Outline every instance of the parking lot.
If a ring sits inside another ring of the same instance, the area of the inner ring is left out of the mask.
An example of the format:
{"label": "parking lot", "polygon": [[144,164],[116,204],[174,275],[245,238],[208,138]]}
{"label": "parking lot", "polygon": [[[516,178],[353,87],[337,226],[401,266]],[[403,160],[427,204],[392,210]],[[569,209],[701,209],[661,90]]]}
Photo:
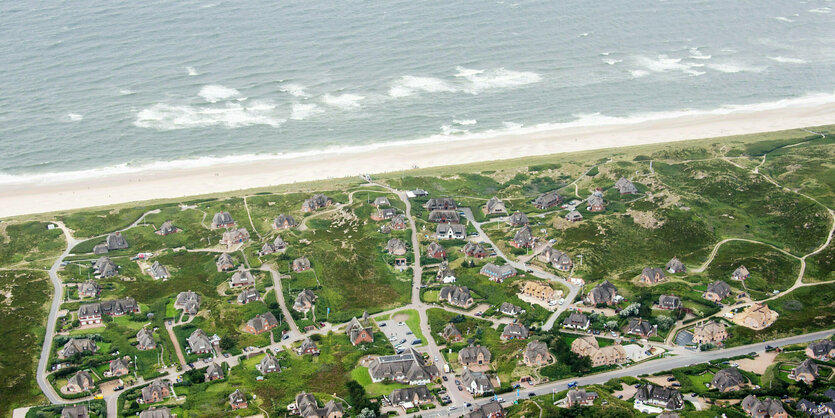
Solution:
{"label": "parking lot", "polygon": [[388,320],[384,321],[378,321],[378,325],[380,326],[380,330],[384,333],[396,350],[399,349],[404,349],[411,347],[417,347],[421,344],[420,342],[414,343],[417,339],[407,325],[403,322],[392,320]]}

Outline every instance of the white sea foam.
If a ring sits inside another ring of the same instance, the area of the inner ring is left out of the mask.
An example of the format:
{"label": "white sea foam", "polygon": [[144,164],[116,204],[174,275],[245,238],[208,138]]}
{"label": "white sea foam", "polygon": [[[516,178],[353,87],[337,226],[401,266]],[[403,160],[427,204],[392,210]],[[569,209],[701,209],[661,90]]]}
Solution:
{"label": "white sea foam", "polygon": [[768,58],[774,61],[781,63],[799,64],[803,64],[807,63],[807,61],[803,59],[787,57],[779,56],[774,57],[770,56]]}
{"label": "white sea foam", "polygon": [[699,49],[700,48],[690,48],[689,51],[690,55],[689,55],[691,59],[707,60],[711,59],[712,56],[707,54],[703,54]]}
{"label": "white sea foam", "polygon": [[464,126],[468,126],[477,124],[477,120],[473,119],[466,119],[462,120],[454,119],[453,122],[455,124]]}
{"label": "white sea foam", "polygon": [[808,10],[810,13],[821,14],[830,14],[831,12],[831,8],[827,7],[819,7],[821,8],[816,8]]}
{"label": "white sea foam", "polygon": [[631,70],[630,73],[633,78],[639,78],[644,77],[650,74],[648,71],[642,70]]}
{"label": "white sea foam", "polygon": [[313,103],[292,103],[292,109],[290,119],[293,120],[303,120],[308,118],[314,115],[324,112],[319,106]]}
{"label": "white sea foam", "polygon": [[459,72],[455,76],[467,81],[464,90],[472,94],[478,94],[486,90],[516,87],[539,82],[543,78],[538,73],[532,72],[508,70],[504,68],[485,70],[471,69],[459,66],[455,69]]}
{"label": "white sea foam", "polygon": [[76,113],[69,113],[65,116],[67,116],[67,121],[71,122],[75,122],[83,120],[83,115]]}
{"label": "white sea foam", "polygon": [[786,17],[780,16],[776,17],[773,18],[776,19],[776,20],[789,23],[795,22],[795,20]]}
{"label": "white sea foam", "polygon": [[239,91],[235,89],[220,85],[207,85],[202,87],[198,95],[207,101],[213,103],[240,95]]}
{"label": "white sea foam", "polygon": [[295,97],[308,98],[312,96],[306,92],[306,87],[302,85],[293,83],[288,83],[281,86],[281,91],[286,92],[290,94]]}
{"label": "white sea foam", "polygon": [[607,59],[603,59],[602,61],[607,64],[610,65],[614,65],[623,61],[619,59],[613,59],[609,58]]}
{"label": "white sea foam", "polygon": [[756,73],[762,72],[765,69],[762,67],[754,67],[741,64],[731,63],[711,63],[706,65],[706,67],[720,72],[727,73],[751,72]]}
{"label": "white sea foam", "polygon": [[133,123],[136,127],[162,130],[171,130],[217,126],[235,128],[256,125],[280,126],[286,120],[279,116],[275,105],[269,102],[259,101],[254,101],[246,105],[238,102],[228,102],[221,106],[206,106],[174,105],[163,103],[159,103],[138,112]]}
{"label": "white sea foam", "polygon": [[345,94],[337,95],[325,94],[322,98],[322,100],[325,104],[343,109],[357,109],[361,107],[360,101],[366,98],[360,95],[352,94]]}
{"label": "white sea foam", "polygon": [[188,75],[191,76],[195,76],[199,75],[199,74],[195,68],[190,66],[185,67],[186,70]]}
{"label": "white sea foam", "polygon": [[132,95],[136,93],[135,91],[128,89],[121,89],[119,92],[120,95]]}
{"label": "white sea foam", "polygon": [[249,154],[219,157],[215,156],[154,162],[145,164],[123,164],[79,171],[16,175],[0,173],[0,185],[13,184],[51,183],[151,171],[177,170],[238,163],[250,163],[255,161],[295,159],[326,154],[357,154],[391,146],[411,144],[426,144],[456,140],[476,140],[508,135],[518,135],[580,127],[601,126],[619,124],[632,124],[691,116],[723,115],[789,108],[804,107],[835,103],[835,92],[812,94],[797,98],[745,105],[727,105],[712,109],[683,110],[679,111],[645,113],[622,117],[607,116],[598,113],[577,115],[574,121],[558,123],[546,123],[528,126],[512,122],[503,122],[503,128],[471,133],[462,133],[454,136],[440,134],[418,139],[393,142],[381,142],[357,146],[337,146],[292,153],[260,154]]}
{"label": "white sea foam", "polygon": [[400,78],[393,82],[388,92],[389,96],[397,98],[410,96],[422,92],[434,93],[443,92],[455,92],[457,89],[445,81],[438,78],[431,77],[407,76],[400,77]]}
{"label": "white sea foam", "polygon": [[675,71],[679,71],[692,76],[698,76],[704,74],[704,72],[693,69],[695,67],[700,67],[704,64],[698,64],[684,61],[680,58],[673,58],[663,54],[656,56],[655,59],[644,56],[640,56],[636,57],[637,63],[649,71],[657,73]]}
{"label": "white sea foam", "polygon": [[464,129],[456,128],[450,125],[442,125],[441,128],[441,135],[447,136],[452,135],[462,134],[466,134],[470,133],[468,130]]}

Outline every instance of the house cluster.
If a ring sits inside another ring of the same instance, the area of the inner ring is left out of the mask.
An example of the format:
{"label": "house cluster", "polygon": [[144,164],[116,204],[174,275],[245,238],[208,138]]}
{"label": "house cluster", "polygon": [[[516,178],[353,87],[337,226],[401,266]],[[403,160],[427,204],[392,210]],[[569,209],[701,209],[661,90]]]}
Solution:
{"label": "house cluster", "polygon": [[537,259],[542,262],[547,264],[551,264],[553,268],[562,271],[570,271],[573,267],[573,263],[569,255],[561,251],[554,249],[552,246],[548,245],[537,255]]}
{"label": "house cluster", "polygon": [[124,236],[119,232],[112,232],[106,237],[105,241],[93,247],[93,253],[97,255],[105,254],[111,251],[120,250],[129,248],[129,245]]}
{"label": "house cluster", "polygon": [[323,208],[333,205],[335,203],[333,199],[323,194],[316,194],[311,197],[303,201],[301,208],[301,212],[312,212],[317,210]]}
{"label": "house cluster", "polygon": [[760,418],[788,418],[789,416],[779,399],[761,399],[754,395],[747,395],[741,403],[742,410],[751,417]]}
{"label": "house cluster", "polygon": [[372,380],[375,384],[386,380],[412,385],[426,385],[439,375],[437,367],[433,365],[426,365],[421,354],[409,347],[404,353],[398,355],[382,356],[374,358],[369,365],[369,373]]}
{"label": "house cluster", "polygon": [[259,255],[262,256],[277,253],[286,250],[287,244],[281,236],[277,236],[272,243],[268,242],[264,243],[264,244],[259,252]]}
{"label": "house cluster", "polygon": [[574,340],[571,345],[571,351],[582,357],[589,357],[591,361],[592,367],[597,367],[624,363],[627,359],[627,354],[624,348],[619,344],[609,345],[611,346],[600,347],[596,339],[592,336],[584,336]]}
{"label": "house cluster", "polygon": [[102,321],[102,315],[117,316],[122,316],[129,313],[140,313],[140,308],[135,299],[129,297],[121,299],[111,300],[88,304],[81,304],[77,312],[77,317],[82,325],[100,324]]}

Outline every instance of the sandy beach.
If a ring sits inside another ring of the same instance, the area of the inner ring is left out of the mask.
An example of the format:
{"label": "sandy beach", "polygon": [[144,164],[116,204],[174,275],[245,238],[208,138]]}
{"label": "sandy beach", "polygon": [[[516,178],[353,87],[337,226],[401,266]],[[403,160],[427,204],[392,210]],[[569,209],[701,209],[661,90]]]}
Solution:
{"label": "sandy beach", "polygon": [[371,151],[328,153],[292,159],[257,160],[253,162],[161,171],[148,171],[97,178],[40,184],[0,185],[0,217],[5,217],[164,198],[174,198],[323,179],[406,170],[416,166],[420,168],[617,147],[756,133],[825,125],[835,123],[835,102],[826,105],[801,106],[755,111],[742,111],[721,115],[695,115],[627,124],[569,128],[518,135],[506,135],[489,138],[431,143],[401,143],[380,147]]}

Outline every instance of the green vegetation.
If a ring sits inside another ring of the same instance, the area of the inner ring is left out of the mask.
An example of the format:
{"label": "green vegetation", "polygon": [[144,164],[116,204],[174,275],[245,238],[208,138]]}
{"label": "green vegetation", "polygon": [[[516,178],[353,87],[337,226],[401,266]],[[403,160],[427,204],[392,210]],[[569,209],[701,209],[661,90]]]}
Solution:
{"label": "green vegetation", "polygon": [[0,416],[10,416],[13,409],[20,406],[38,402],[44,399],[35,379],[36,368],[45,329],[48,302],[51,298],[51,287],[47,276],[44,272],[7,270],[0,272],[0,329],[4,338],[0,339],[0,386],[3,400],[0,404]]}
{"label": "green vegetation", "polygon": [[66,242],[60,229],[56,228],[51,230],[47,229],[48,222],[34,222],[12,223],[0,222],[0,267],[35,268],[48,268],[64,249]]}

